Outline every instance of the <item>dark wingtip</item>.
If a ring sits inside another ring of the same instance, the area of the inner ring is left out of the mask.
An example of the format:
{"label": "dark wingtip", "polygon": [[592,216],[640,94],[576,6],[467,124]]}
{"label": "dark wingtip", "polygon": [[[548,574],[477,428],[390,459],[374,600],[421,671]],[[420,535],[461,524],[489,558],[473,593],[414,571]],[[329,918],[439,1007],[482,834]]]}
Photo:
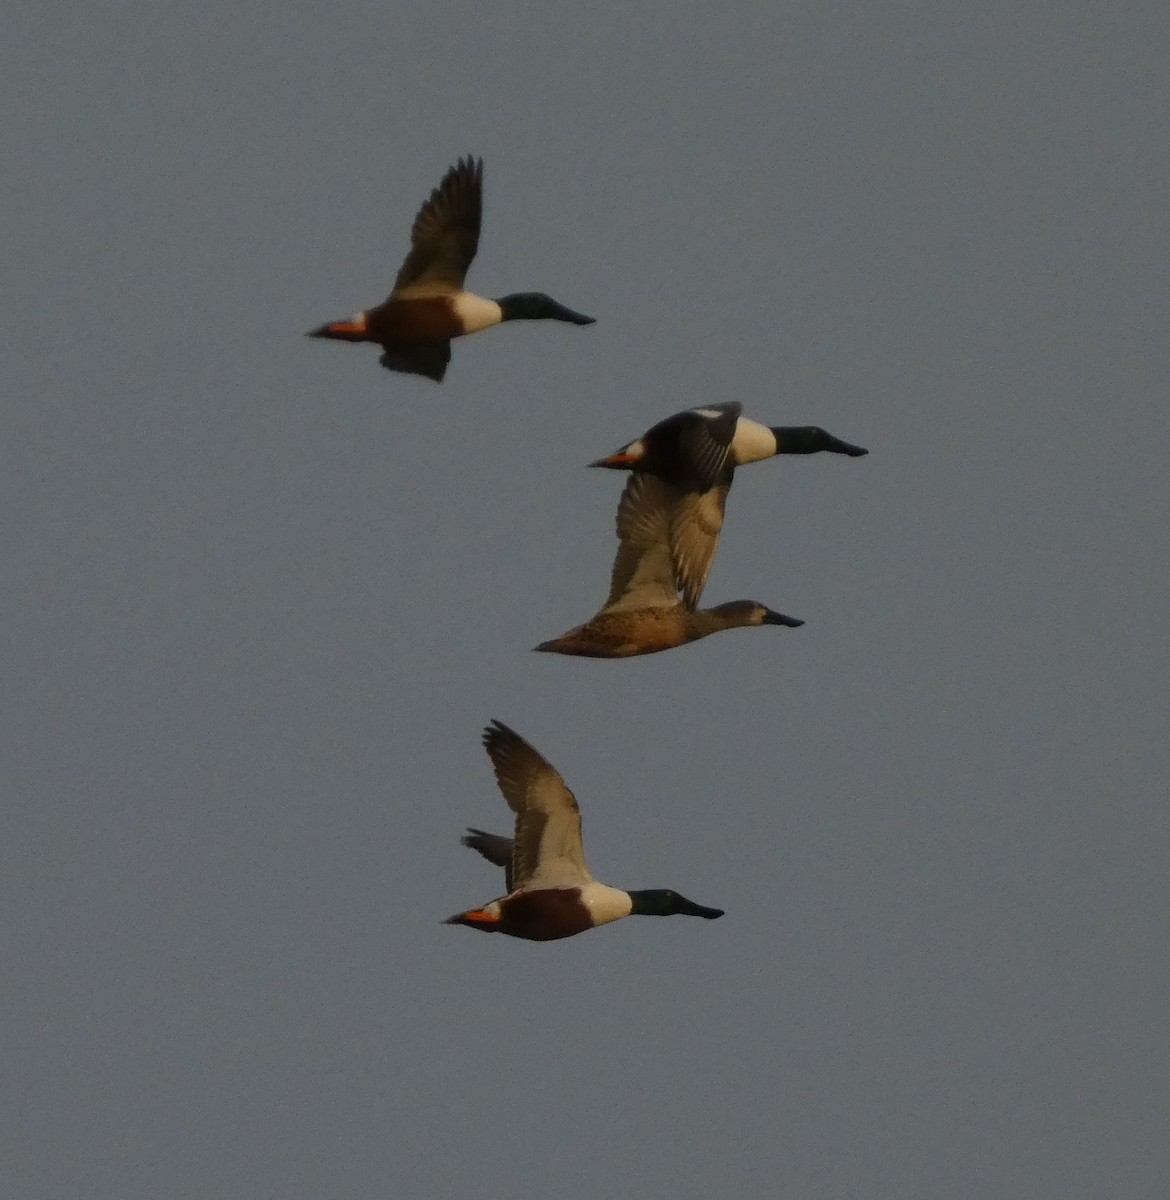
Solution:
{"label": "dark wingtip", "polygon": [[[501,740],[509,740],[519,742],[523,742],[522,738],[510,727],[498,719],[492,718],[484,729],[481,737],[482,743],[486,748]],[[482,832],[471,828],[472,833]]]}
{"label": "dark wingtip", "polygon": [[474,849],[478,849],[478,843],[484,838],[489,836],[486,832],[472,827],[467,827],[467,833],[460,838],[460,844],[467,848]]}
{"label": "dark wingtip", "polygon": [[853,457],[868,455],[868,449],[847,442],[836,437],[820,426],[775,426],[770,428],[776,439],[777,454],[804,455],[827,451]]}

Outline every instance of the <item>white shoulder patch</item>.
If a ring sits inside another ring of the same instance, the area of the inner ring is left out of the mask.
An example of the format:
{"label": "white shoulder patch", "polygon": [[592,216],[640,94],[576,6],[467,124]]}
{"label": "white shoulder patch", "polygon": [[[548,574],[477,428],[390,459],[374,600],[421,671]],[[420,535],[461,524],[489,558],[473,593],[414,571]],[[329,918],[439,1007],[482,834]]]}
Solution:
{"label": "white shoulder patch", "polygon": [[462,292],[453,297],[452,304],[456,316],[466,333],[474,333],[501,323],[503,316],[499,303],[468,292]]}
{"label": "white shoulder patch", "polygon": [[631,898],[627,892],[592,881],[582,887],[581,900],[589,911],[594,927],[631,915],[632,907]]}

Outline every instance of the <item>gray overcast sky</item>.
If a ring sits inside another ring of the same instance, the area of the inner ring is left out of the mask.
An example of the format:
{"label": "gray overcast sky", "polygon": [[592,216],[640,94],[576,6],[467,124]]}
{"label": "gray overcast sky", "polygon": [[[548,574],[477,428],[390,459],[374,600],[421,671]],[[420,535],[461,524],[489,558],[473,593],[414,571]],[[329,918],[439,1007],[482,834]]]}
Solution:
{"label": "gray overcast sky", "polygon": [[[2,1193],[23,1200],[714,1197],[1037,1198],[1163,1197],[1170,1168],[1167,996],[1168,550],[1166,27],[1163,4],[573,5],[346,3],[293,10],[212,2],[13,6],[1,50],[5,330],[0,481],[8,602],[0,942],[8,1099]],[[620,478],[581,468],[681,407],[733,398],[766,424],[818,422],[872,455],[770,461],[740,473],[706,601],[750,597],[808,620],[802,630],[745,630],[643,661],[594,663],[528,652],[592,613],[606,591]],[[671,886],[728,914],[721,922],[633,920],[561,943],[534,945],[441,926],[442,917],[499,894],[500,875],[457,844],[464,826],[510,827],[478,735],[491,716],[510,722],[560,768],[582,804],[590,866],[618,887]],[[416,207],[459,154],[485,157],[485,231],[469,283],[487,296],[535,288],[600,319],[595,326],[517,325],[458,342],[444,386],[381,371],[375,350],[305,340],[303,330],[382,299],[401,260]]]}

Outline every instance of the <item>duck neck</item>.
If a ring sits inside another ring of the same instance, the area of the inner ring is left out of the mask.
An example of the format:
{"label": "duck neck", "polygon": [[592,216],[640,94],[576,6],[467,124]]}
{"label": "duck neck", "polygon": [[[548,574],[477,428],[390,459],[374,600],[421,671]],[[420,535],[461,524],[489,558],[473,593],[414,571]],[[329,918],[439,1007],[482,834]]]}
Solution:
{"label": "duck neck", "polygon": [[502,321],[519,320],[557,320],[580,325],[594,324],[594,319],[569,309],[542,293],[518,293],[505,296],[493,302],[499,307]]}
{"label": "duck neck", "polygon": [[733,602],[708,609],[684,610],[684,617],[688,640],[695,640],[723,630],[759,623],[752,619],[753,614]]}

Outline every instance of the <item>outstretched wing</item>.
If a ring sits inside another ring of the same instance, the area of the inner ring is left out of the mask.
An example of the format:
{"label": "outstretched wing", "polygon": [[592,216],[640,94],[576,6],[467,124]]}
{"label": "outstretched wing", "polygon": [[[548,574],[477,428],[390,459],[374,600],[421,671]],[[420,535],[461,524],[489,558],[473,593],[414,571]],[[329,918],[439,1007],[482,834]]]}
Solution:
{"label": "outstretched wing", "polygon": [[644,456],[634,467],[656,475],[684,491],[706,492],[723,480],[729,468],[730,449],[735,437],[742,406],[737,401],[723,404],[701,407],[677,413],[657,423],[638,439],[646,449]]}
{"label": "outstretched wing", "polygon": [[575,799],[556,770],[525,740],[499,721],[494,721],[484,730],[483,743],[491,760],[500,790],[516,817],[512,854],[512,890],[522,890],[543,887],[574,887],[592,880],[584,859],[580,813]]}
{"label": "outstretched wing", "polygon": [[513,839],[469,827],[466,835],[461,838],[461,844],[478,852],[489,862],[505,870],[506,889],[509,894],[512,890],[512,867]]}
{"label": "outstretched wing", "polygon": [[671,480],[690,491],[707,492],[721,482],[729,482],[728,458],[742,407],[738,402],[693,409],[681,415],[677,438],[677,454],[676,461],[680,474]]}
{"label": "outstretched wing", "polygon": [[718,544],[724,518],[726,501],[730,486],[730,480],[703,493],[689,492],[680,494],[670,516],[670,546],[675,582],[682,592],[684,605],[692,610],[696,607],[706,583]]}
{"label": "outstretched wing", "polygon": [[612,570],[611,589],[604,610],[619,610],[667,607],[674,607],[678,602],[670,544],[672,513],[679,493],[672,485],[657,477],[643,472],[632,472],[628,479],[617,510],[617,530],[619,545]]}
{"label": "outstretched wing", "polygon": [[477,250],[482,217],[482,160],[467,156],[451,167],[418,212],[412,229],[411,248],[398,274],[390,298],[394,300],[452,294],[462,290],[465,277]]}
{"label": "outstretched wing", "polygon": [[702,493],[684,489],[656,475],[634,470],[629,477],[619,505],[617,523],[620,545],[614,564],[607,609],[623,609],[670,606],[679,602],[677,593],[681,591],[683,604],[694,610],[708,578],[722,528],[730,481]]}

